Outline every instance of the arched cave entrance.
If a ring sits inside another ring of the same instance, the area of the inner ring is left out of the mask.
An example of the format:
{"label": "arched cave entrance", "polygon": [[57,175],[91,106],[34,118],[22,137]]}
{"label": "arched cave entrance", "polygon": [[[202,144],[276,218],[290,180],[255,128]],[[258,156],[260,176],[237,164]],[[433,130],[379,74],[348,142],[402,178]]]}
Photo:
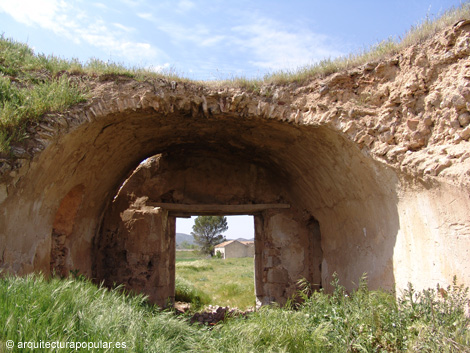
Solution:
{"label": "arched cave entrance", "polygon": [[290,197],[285,190],[286,180],[268,167],[254,163],[250,160],[233,154],[228,158],[216,150],[201,150],[194,146],[162,154],[148,159],[137,168],[122,186],[105,213],[101,229],[94,242],[94,278],[110,286],[116,283],[124,283],[128,289],[149,295],[150,300],[162,306],[174,300],[175,280],[175,218],[195,215],[253,215],[255,220],[255,288],[257,301],[260,305],[275,302],[283,304],[294,292],[297,280],[304,277],[318,289],[321,285],[321,271],[322,255],[319,225],[312,215],[286,202]]}
{"label": "arched cave entrance", "polygon": [[[258,223],[280,238],[272,224],[294,220],[300,229],[286,241],[277,243],[265,238],[263,245],[273,262],[286,270],[276,272],[275,278],[295,279],[295,273],[304,273],[320,255],[308,249],[302,234],[309,232],[317,234],[321,244],[321,283],[327,292],[334,272],[349,291],[363,274],[367,272],[370,288],[401,289],[411,282],[418,288],[451,284],[454,274],[469,286],[470,219],[468,129],[464,114],[468,114],[468,63],[465,43],[468,38],[468,24],[461,21],[438,36],[388,59],[309,80],[304,83],[266,84],[249,88],[234,87],[229,83],[199,83],[151,78],[141,81],[119,76],[105,75],[88,81],[90,100],[66,112],[49,115],[28,130],[29,138],[12,147],[14,156],[7,156],[0,161],[0,265],[3,273],[26,274],[34,271],[67,273],[75,270],[89,277],[112,270],[113,264],[102,264],[100,251],[112,253],[111,259],[129,258],[131,246],[145,250],[146,239],[134,238],[134,244],[124,244],[126,237],[114,237],[120,232],[123,218],[129,220],[126,226],[147,224],[136,218],[139,210],[146,217],[144,193],[113,199],[124,182],[144,159],[161,154],[169,167],[168,173],[160,169],[157,188],[165,192],[147,197],[148,202],[204,205],[290,204],[291,217],[274,216]],[[240,176],[240,182],[219,184],[203,183],[173,186],[184,174],[184,180],[198,180],[190,161],[207,158],[213,165],[211,174],[223,181],[233,173]],[[289,261],[288,252],[296,253],[299,247],[305,256],[303,262]],[[159,263],[133,257],[144,270]],[[232,167],[219,169],[219,165],[229,165],[232,159],[237,161]],[[204,193],[203,187],[213,188],[212,193]],[[82,191],[73,191],[78,184],[84,186]],[[257,192],[266,184],[266,194]],[[156,179],[145,176],[141,181]],[[122,252],[112,252],[113,246]]]}
{"label": "arched cave entrance", "polygon": [[[140,84],[131,81],[116,88],[106,87],[106,96],[87,110],[71,116],[69,129],[39,155],[21,181],[22,192],[4,202],[10,217],[2,219],[5,234],[26,234],[21,239],[10,237],[2,259],[16,273],[35,271],[49,272],[51,267],[52,229],[62,199],[77,185],[84,185],[82,198],[76,209],[72,228],[67,237],[67,249],[60,272],[76,271],[98,280],[125,282],[130,288],[149,294],[156,303],[171,297],[173,260],[167,251],[174,231],[174,216],[157,204],[198,205],[290,205],[288,209],[266,208],[249,214],[256,214],[259,247],[257,277],[263,279],[256,290],[260,301],[283,301],[292,294],[299,277],[311,278],[314,284],[320,284],[328,290],[332,275],[335,271],[349,288],[364,272],[368,273],[370,287],[392,288],[395,284],[393,253],[399,228],[397,187],[398,179],[392,170],[374,160],[343,133],[328,125],[314,124],[297,120],[299,114],[288,115],[281,104],[260,102],[256,97],[223,92],[202,92],[193,87]],[[156,167],[137,168],[144,159],[159,155],[142,164],[154,163]],[[30,222],[16,222],[28,214]]]}

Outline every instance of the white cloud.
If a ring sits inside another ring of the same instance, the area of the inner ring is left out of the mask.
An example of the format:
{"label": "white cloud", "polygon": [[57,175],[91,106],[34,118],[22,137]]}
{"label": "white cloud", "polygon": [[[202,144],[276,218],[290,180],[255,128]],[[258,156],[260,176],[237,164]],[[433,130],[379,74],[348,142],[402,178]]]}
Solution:
{"label": "white cloud", "polygon": [[107,5],[104,4],[99,2],[96,2],[92,4],[93,6],[104,10],[108,10],[109,9]]}
{"label": "white cloud", "polygon": [[129,6],[134,8],[140,6],[142,6],[145,2],[145,0],[120,0],[120,2],[125,4]]}
{"label": "white cloud", "polygon": [[[195,0],[164,1],[156,3],[143,0],[118,0],[129,13],[129,21],[150,21],[145,25],[156,34],[152,37],[159,39],[158,45],[181,52],[173,60],[174,64],[182,65],[184,70],[194,71],[203,76],[215,71],[227,72],[232,75],[238,75],[240,70],[260,73],[282,69],[294,69],[330,57],[335,57],[343,54],[328,36],[316,33],[300,22],[294,23],[284,23],[265,16],[259,13],[251,13],[236,9],[222,2],[212,7],[209,14],[204,8],[204,12]],[[168,61],[169,57],[154,45],[138,38],[139,27],[127,21],[114,19],[106,21],[101,16],[109,16],[109,12],[120,12],[123,8],[101,0],[93,1],[91,11],[82,6],[82,0],[0,0],[0,10],[9,14],[17,21],[23,24],[47,29],[78,44],[87,44],[100,49],[108,55],[133,64],[142,64]],[[155,70],[167,70],[167,65],[154,66]],[[110,11],[102,11],[107,5]],[[231,16],[223,17],[228,11]]]}
{"label": "white cloud", "polygon": [[[186,51],[192,50],[196,52],[211,49],[217,50],[217,55],[222,55],[226,58],[231,57],[248,64],[257,69],[264,71],[268,70],[293,69],[319,61],[323,59],[336,57],[343,54],[336,47],[328,36],[314,32],[300,23],[288,25],[263,16],[258,14],[235,11],[231,17],[230,21],[216,27],[210,22],[199,22],[185,23],[157,16],[158,12],[140,13],[139,17],[151,21],[157,29],[165,33],[171,39],[172,43],[178,46],[184,46]],[[221,63],[216,62],[213,66],[220,67]],[[205,61],[210,54],[205,53]],[[211,56],[216,55],[213,50]]]}
{"label": "white cloud", "polygon": [[148,70],[159,73],[171,71],[171,67],[169,63],[166,63],[162,65],[150,65],[146,67]]}
{"label": "white cloud", "polygon": [[196,6],[193,1],[187,0],[183,0],[179,1],[177,6],[179,11],[186,12],[190,10]]}
{"label": "white cloud", "polygon": [[170,22],[163,19],[158,19],[152,16],[147,16],[144,14],[139,14],[139,16],[153,22],[157,29],[167,34],[175,44],[182,44],[190,42],[197,47],[213,47],[226,38],[226,35],[213,34],[211,28],[203,24],[198,24],[191,26],[175,22]]}
{"label": "white cloud", "polygon": [[108,53],[135,62],[140,62],[143,60],[155,60],[165,55],[157,48],[148,43],[134,41],[128,37],[128,33],[134,29],[119,23],[114,23],[110,26],[100,18],[89,14],[70,3],[63,0],[18,0],[14,1],[8,0],[0,0],[0,11],[6,12],[17,21],[29,26],[38,26],[52,31],[57,35],[67,38],[78,44],[84,42],[88,44],[104,50]]}
{"label": "white cloud", "polygon": [[57,30],[57,26],[54,22],[54,17],[60,12],[66,10],[67,5],[64,1],[56,0],[45,0],[40,2],[33,0],[14,1],[4,0],[0,0],[0,10],[9,14],[18,22],[28,25],[38,25],[50,29]]}
{"label": "white cloud", "polygon": [[222,41],[227,37],[223,35],[216,35],[214,36],[210,36],[205,38],[200,41],[201,46],[206,46],[208,47],[216,45]]}
{"label": "white cloud", "polygon": [[113,23],[112,25],[119,29],[120,29],[126,32],[131,32],[135,31],[135,28],[130,27],[123,25],[119,23]]}
{"label": "white cloud", "polygon": [[147,20],[153,20],[153,15],[150,13],[137,13],[136,15],[141,18]]}
{"label": "white cloud", "polygon": [[335,57],[343,54],[328,44],[329,38],[325,35],[315,33],[304,28],[300,29],[290,30],[281,24],[270,19],[257,17],[259,18],[249,18],[247,23],[231,28],[234,34],[233,41],[239,48],[247,53],[251,64],[260,68],[274,70],[294,68],[302,66],[330,57]]}

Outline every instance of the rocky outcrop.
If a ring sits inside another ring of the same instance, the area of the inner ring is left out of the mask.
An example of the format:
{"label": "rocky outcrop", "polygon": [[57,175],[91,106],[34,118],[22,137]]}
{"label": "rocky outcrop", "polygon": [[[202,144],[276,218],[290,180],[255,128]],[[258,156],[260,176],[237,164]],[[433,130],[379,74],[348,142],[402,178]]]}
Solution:
{"label": "rocky outcrop", "polygon": [[222,321],[224,321],[228,318],[238,317],[242,316],[246,316],[253,310],[249,310],[242,312],[235,308],[232,309],[228,307],[210,307],[204,311],[195,313],[190,319],[191,324],[197,323],[203,325],[213,326]]}
{"label": "rocky outcrop", "polygon": [[[47,116],[42,123],[30,128],[31,138],[13,147],[14,158],[0,159],[0,266],[8,272],[22,273],[57,268],[64,272],[77,269],[91,276],[95,265],[92,256],[105,212],[111,207],[120,187],[142,160],[161,153],[180,154],[181,165],[189,163],[183,151],[191,151],[191,157],[209,155],[215,157],[214,174],[222,162],[235,158],[242,171],[250,165],[269,171],[278,188],[269,191],[285,196],[298,212],[305,215],[302,221],[306,228],[311,215],[321,228],[322,282],[326,289],[335,271],[348,287],[367,271],[371,287],[403,288],[409,280],[420,287],[449,284],[454,275],[470,286],[468,255],[470,248],[470,75],[470,21],[462,21],[431,38],[383,60],[300,84],[262,85],[258,93],[235,88],[151,79],[144,82],[123,78],[90,81],[91,100],[67,112]],[[304,246],[290,236],[285,239],[282,225],[273,231],[266,256],[281,262],[289,257],[278,250]],[[67,234],[56,235],[54,225],[62,213],[70,193],[81,184],[82,192],[72,217],[65,217]],[[182,195],[172,194],[173,200],[193,198],[197,202],[207,202],[186,192]],[[278,273],[303,270],[286,268],[277,263]],[[172,180],[163,178],[171,191]],[[277,222],[273,222],[263,223],[268,228]]]}

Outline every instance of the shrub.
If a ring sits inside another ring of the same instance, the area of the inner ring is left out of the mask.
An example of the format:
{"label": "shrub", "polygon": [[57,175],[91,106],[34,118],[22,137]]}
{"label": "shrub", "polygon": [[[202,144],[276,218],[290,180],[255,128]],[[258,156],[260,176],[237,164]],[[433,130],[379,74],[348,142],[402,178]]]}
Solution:
{"label": "shrub", "polygon": [[[305,281],[302,289],[295,300],[290,301],[290,305],[283,308],[274,307],[264,307],[246,320],[230,320],[223,326],[217,327],[214,333],[215,338],[213,351],[236,352],[404,352],[470,352],[470,318],[465,315],[465,309],[468,304],[468,289],[455,283],[444,291],[439,289],[416,292],[411,287],[397,300],[393,293],[380,290],[369,291],[365,275],[362,277],[356,290],[349,294],[341,284],[335,275],[332,283],[334,290],[330,296],[322,291],[310,292]],[[293,304],[299,299],[304,301],[300,304]]]}

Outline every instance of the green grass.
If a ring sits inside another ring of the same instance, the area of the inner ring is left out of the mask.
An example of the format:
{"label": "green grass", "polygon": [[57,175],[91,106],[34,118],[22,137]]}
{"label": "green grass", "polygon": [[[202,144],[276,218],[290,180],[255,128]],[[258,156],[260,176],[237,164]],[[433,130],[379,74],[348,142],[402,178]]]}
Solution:
{"label": "green grass", "polygon": [[[65,280],[53,279],[49,281],[40,276],[29,276],[25,278],[9,278],[0,280],[0,353],[5,347],[4,342],[8,339],[16,342],[29,341],[46,341],[125,342],[135,352],[167,352],[190,351],[196,337],[194,330],[183,321],[176,318],[170,313],[158,313],[154,308],[147,306],[143,297],[126,295],[117,290],[109,291],[104,288],[99,288],[87,281],[64,279]],[[35,351],[26,349],[14,351],[29,352]],[[113,352],[113,349],[105,350],[93,350]]]}
{"label": "green grass", "polygon": [[61,112],[78,103],[86,101],[89,97],[87,83],[91,79],[116,79],[123,76],[139,80],[146,80],[158,77],[183,80],[171,72],[160,74],[139,68],[130,68],[123,65],[110,62],[106,63],[97,59],[91,59],[85,65],[75,59],[66,60],[55,57],[37,54],[25,44],[6,38],[1,34],[0,39],[0,155],[8,155],[12,145],[29,137],[27,128],[36,122],[41,121],[46,113]]}
{"label": "green grass", "polygon": [[0,41],[0,154],[9,152],[11,144],[22,140],[28,137],[26,127],[32,122],[36,121],[47,112],[61,111],[72,105],[85,100],[86,96],[84,90],[80,90],[72,78],[59,72],[67,65],[72,66],[73,64],[54,58],[47,58],[43,56],[34,55],[33,51],[26,45],[9,40],[1,36]]}
{"label": "green grass", "polygon": [[175,300],[183,302],[191,303],[191,310],[194,311],[198,310],[211,303],[211,299],[209,295],[201,290],[197,288],[189,281],[183,278],[178,276],[175,280]]}
{"label": "green grass", "polygon": [[186,261],[193,261],[207,258],[207,256],[201,254],[196,250],[185,251],[181,250],[176,250],[176,260],[175,258],[176,263]]}
{"label": "green grass", "polygon": [[235,258],[233,259],[201,258],[191,261],[183,261],[177,250],[176,273],[177,278],[183,279],[192,284],[195,289],[209,296],[211,304],[222,306],[238,307],[240,309],[244,309],[255,306],[254,281],[254,265],[253,258]]}
{"label": "green grass", "polygon": [[[470,319],[465,313],[465,307],[468,303],[468,289],[455,284],[445,289],[433,289],[417,292],[410,286],[397,301],[392,293],[381,291],[370,291],[365,280],[361,280],[359,288],[348,294],[336,279],[333,283],[335,290],[331,295],[316,291],[310,298],[305,294],[309,291],[298,292],[303,304],[291,304],[284,308],[265,307],[245,318],[230,319],[209,329],[205,326],[190,325],[184,316],[177,317],[170,311],[161,312],[156,308],[147,304],[142,296],[128,295],[119,290],[109,290],[98,287],[83,279],[46,279],[38,274],[25,277],[7,277],[0,279],[0,352],[10,352],[4,347],[8,339],[17,342],[41,341],[86,342],[125,342],[127,349],[82,349],[83,352],[114,352],[118,351],[141,352],[350,352],[470,352]],[[32,349],[14,349],[13,352],[32,352]],[[45,349],[38,351],[51,352],[55,351]]]}

